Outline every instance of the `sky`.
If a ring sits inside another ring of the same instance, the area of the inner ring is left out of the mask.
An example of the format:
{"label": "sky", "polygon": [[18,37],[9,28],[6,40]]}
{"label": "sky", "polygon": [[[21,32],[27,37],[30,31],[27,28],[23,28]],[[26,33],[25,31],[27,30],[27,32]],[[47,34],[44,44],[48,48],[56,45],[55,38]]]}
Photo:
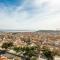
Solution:
{"label": "sky", "polygon": [[60,0],[0,0],[0,29],[10,29],[15,30],[13,29],[20,30],[25,30],[23,29],[27,30],[25,29],[30,30],[60,30]]}

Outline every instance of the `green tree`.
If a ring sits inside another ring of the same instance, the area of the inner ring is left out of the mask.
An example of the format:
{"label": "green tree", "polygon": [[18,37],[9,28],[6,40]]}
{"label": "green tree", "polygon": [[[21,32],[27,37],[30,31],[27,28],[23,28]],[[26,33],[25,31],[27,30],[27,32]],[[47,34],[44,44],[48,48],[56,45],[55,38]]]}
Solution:
{"label": "green tree", "polygon": [[37,47],[33,46],[34,47],[25,46],[27,47],[23,47],[22,50],[23,53],[22,53],[25,60],[29,60],[33,57],[31,56],[38,57],[38,51]]}
{"label": "green tree", "polygon": [[13,46],[13,43],[11,42],[6,42],[2,44],[2,48],[6,48],[5,49],[9,48]]}
{"label": "green tree", "polygon": [[8,47],[8,43],[4,43],[2,44],[2,48],[3,48],[7,49]]}
{"label": "green tree", "polygon": [[17,52],[16,53],[20,52],[20,47],[14,47],[13,50]]}
{"label": "green tree", "polygon": [[33,57],[38,57],[39,51],[38,53],[38,48],[35,46],[27,46],[29,45],[23,47],[17,48],[15,46],[14,50],[17,52],[21,52],[20,55],[23,60],[31,60],[32,57],[35,56]]}
{"label": "green tree", "polygon": [[9,42],[8,45],[8,47],[12,47],[13,46],[13,42]]}
{"label": "green tree", "polygon": [[42,53],[43,51],[43,56],[46,57],[47,60],[54,60],[54,53],[51,51],[49,51],[51,50],[47,48],[43,48]]}

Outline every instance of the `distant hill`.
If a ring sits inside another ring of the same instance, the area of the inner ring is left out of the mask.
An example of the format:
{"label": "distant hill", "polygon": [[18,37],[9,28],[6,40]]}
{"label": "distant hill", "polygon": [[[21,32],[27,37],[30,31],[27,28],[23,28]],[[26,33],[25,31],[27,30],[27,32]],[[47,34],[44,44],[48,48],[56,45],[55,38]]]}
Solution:
{"label": "distant hill", "polygon": [[37,30],[39,31],[35,31],[38,32],[60,32],[60,30]]}

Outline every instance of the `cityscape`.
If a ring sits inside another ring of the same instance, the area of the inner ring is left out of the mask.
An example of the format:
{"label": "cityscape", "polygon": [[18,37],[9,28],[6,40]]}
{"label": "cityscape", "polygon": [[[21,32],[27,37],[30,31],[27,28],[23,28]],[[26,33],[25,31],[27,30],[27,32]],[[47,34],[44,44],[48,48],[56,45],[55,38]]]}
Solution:
{"label": "cityscape", "polygon": [[[57,31],[53,30],[38,30],[40,31],[28,32],[0,32],[0,60],[23,60],[21,59],[26,60],[24,59],[29,60],[50,60],[48,59],[53,60],[59,60],[60,58],[60,31],[56,30]],[[48,56],[47,57],[43,55],[45,54],[42,52],[45,52],[46,49],[47,52],[46,52]],[[53,54],[52,55],[52,59],[49,58],[51,58],[49,54]],[[48,51],[49,51],[51,52],[49,53]]]}
{"label": "cityscape", "polygon": [[0,60],[60,60],[60,0],[0,0]]}

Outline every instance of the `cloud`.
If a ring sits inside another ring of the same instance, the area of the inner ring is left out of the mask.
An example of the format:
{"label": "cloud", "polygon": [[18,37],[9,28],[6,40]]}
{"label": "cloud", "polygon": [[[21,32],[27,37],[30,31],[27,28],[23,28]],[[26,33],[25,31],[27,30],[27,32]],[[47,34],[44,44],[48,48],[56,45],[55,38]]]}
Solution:
{"label": "cloud", "polygon": [[53,29],[53,30],[57,28],[57,29],[60,28],[60,22],[59,24],[60,20],[60,6],[59,8],[60,4],[60,1],[58,0],[25,0],[21,5],[17,6],[14,7],[16,7],[15,10],[13,6],[13,8],[5,6],[4,7],[0,6],[3,8],[0,8],[0,29],[36,29],[34,30],[43,29],[51,29],[49,30]]}
{"label": "cloud", "polygon": [[50,0],[49,3],[49,8],[56,11],[56,10],[60,10],[60,1],[58,0]]}

